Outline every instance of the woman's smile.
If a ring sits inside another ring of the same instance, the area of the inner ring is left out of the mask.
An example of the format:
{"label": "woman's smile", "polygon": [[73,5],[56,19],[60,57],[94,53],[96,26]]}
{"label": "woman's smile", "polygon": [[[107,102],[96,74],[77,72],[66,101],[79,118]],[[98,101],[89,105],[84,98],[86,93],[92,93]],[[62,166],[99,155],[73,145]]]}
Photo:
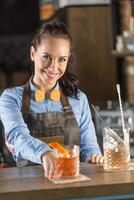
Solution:
{"label": "woman's smile", "polygon": [[58,73],[48,71],[50,70],[45,69],[44,71],[43,69],[43,73],[50,79],[56,79],[56,77],[60,74]]}

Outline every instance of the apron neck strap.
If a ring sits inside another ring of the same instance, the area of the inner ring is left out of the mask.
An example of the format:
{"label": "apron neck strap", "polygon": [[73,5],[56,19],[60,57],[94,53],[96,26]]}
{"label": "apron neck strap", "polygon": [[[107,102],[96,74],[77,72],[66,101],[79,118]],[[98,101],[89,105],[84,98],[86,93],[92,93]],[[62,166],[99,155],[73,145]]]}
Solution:
{"label": "apron neck strap", "polygon": [[67,111],[72,111],[72,109],[69,102],[68,98],[64,95],[61,88],[60,87],[61,98],[62,99],[60,99],[63,106],[64,111],[67,112],[65,111],[69,112]]}
{"label": "apron neck strap", "polygon": [[[30,82],[28,81],[24,86],[23,97],[23,101],[22,106],[23,104],[22,110],[24,118],[25,119],[27,118],[29,113],[30,103],[31,95]],[[60,99],[63,106],[63,110],[66,112],[67,110],[67,112],[72,110],[72,109],[69,103],[68,99],[63,93],[61,87],[60,89],[61,97]]]}
{"label": "apron neck strap", "polygon": [[29,112],[30,105],[31,93],[30,86],[30,82],[28,81],[24,86],[23,97],[22,98],[23,102],[22,103],[22,110],[23,116],[25,121],[27,121],[27,119]]}

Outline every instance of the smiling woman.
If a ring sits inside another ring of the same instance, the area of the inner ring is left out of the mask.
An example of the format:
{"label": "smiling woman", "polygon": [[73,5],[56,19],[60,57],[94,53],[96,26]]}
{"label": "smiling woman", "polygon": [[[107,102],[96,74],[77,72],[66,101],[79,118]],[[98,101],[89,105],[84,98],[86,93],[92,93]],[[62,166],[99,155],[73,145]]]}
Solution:
{"label": "smiling woman", "polygon": [[[40,29],[34,37],[32,41],[31,52],[31,58],[35,65],[34,81],[37,77],[41,80],[36,81],[34,82],[43,81],[43,79],[37,75],[39,74],[37,73],[45,73],[44,78],[46,77],[50,82],[55,80],[55,84],[60,77],[59,83],[64,87],[63,93],[67,94],[72,95],[75,90],[77,91],[77,88],[78,82],[75,75],[71,73],[73,67],[72,66],[74,63],[74,58],[72,50],[73,49],[72,44],[72,39],[67,29],[64,24],[60,23],[60,24],[54,21],[52,26],[51,27],[51,23],[46,24],[48,23],[43,24],[42,28]],[[69,87],[65,87],[68,85],[69,83]]]}
{"label": "smiling woman", "polygon": [[12,146],[9,150],[10,150],[18,166],[27,165],[34,163],[38,163],[43,165],[46,177],[50,178],[55,177],[56,169],[56,158],[48,144],[48,143],[55,142],[66,145],[75,145],[80,146],[80,157],[81,161],[96,163],[103,163],[103,158],[98,145],[94,127],[88,102],[86,95],[78,88],[78,81],[76,76],[72,72],[74,60],[72,49],[72,40],[67,28],[63,23],[56,21],[52,21],[50,22],[44,23],[32,40],[30,51],[31,60],[34,62],[34,72],[28,83],[25,85],[5,90],[0,99],[0,116],[5,129],[5,135],[7,147]]}

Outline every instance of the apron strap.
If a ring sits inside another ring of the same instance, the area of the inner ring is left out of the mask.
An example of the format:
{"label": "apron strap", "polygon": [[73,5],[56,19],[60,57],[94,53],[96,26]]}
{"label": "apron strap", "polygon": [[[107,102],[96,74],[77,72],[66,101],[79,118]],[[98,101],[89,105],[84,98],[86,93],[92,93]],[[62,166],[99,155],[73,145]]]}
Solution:
{"label": "apron strap", "polygon": [[23,98],[22,96],[23,100],[22,105],[22,111],[25,123],[26,121],[27,123],[27,117],[28,119],[30,104],[31,94],[30,85],[28,81],[25,86],[24,84]]}
{"label": "apron strap", "polygon": [[[27,121],[27,118],[29,114],[30,103],[31,95],[30,85],[29,81],[25,84],[27,85],[24,85],[23,97],[23,101],[22,105],[23,105],[22,109],[24,120]],[[63,106],[63,109],[65,113],[71,113],[69,112],[73,113],[72,109],[69,103],[68,99],[63,93],[61,87],[60,89],[61,97],[60,99]]]}
{"label": "apron strap", "polygon": [[60,87],[61,98],[61,102],[63,106],[63,110],[67,113],[69,112],[73,112],[67,97],[63,94],[62,90]]}

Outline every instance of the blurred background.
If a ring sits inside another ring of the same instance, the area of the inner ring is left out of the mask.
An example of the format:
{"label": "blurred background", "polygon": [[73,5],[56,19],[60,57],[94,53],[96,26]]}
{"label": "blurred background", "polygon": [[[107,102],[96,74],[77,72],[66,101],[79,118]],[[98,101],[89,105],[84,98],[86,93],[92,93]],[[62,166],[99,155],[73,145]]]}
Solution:
{"label": "blurred background", "polygon": [[116,84],[119,83],[121,88],[121,94],[125,119],[125,125],[129,125],[131,132],[131,147],[134,143],[134,1],[132,0],[1,0],[0,3],[0,89],[1,93],[5,88],[24,84],[29,78],[31,74],[31,63],[29,55],[30,42],[33,34],[41,23],[56,18],[64,22],[70,30],[75,45],[76,63],[77,61],[76,70],[79,80],[80,88],[87,94],[90,104],[94,105],[98,113],[103,118],[103,122],[92,109],[93,117],[99,141],[102,147],[102,131],[104,124],[107,125],[120,126],[121,122],[118,98],[116,88]]}

